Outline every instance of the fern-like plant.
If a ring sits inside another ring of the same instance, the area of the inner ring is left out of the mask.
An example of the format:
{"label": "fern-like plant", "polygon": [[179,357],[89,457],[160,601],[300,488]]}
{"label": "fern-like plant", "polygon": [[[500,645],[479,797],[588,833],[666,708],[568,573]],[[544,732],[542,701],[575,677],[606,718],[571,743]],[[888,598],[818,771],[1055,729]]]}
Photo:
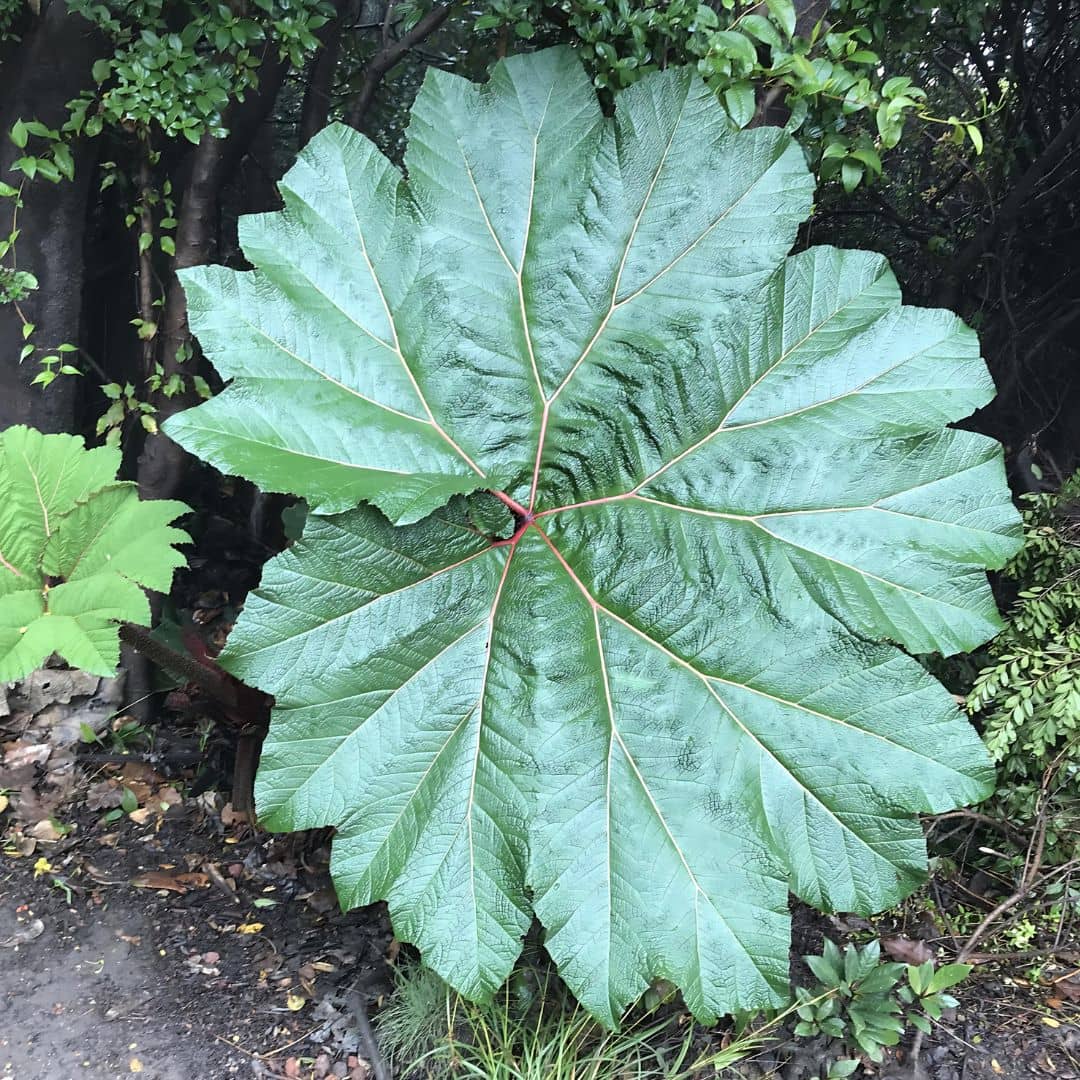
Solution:
{"label": "fern-like plant", "polygon": [[1058,809],[1075,808],[1063,817],[1056,815],[1053,832],[1047,836],[1052,850],[1068,827],[1065,818],[1076,819],[1080,800],[1080,476],[1078,472],[1056,493],[1026,494],[1023,514],[1024,544],[1004,569],[1003,577],[1017,589],[1004,632],[987,647],[990,661],[980,672],[968,698],[968,710],[982,718],[985,741],[1001,772],[1001,784],[996,797],[1009,818],[1030,819],[1047,770],[1054,770],[1048,781]]}

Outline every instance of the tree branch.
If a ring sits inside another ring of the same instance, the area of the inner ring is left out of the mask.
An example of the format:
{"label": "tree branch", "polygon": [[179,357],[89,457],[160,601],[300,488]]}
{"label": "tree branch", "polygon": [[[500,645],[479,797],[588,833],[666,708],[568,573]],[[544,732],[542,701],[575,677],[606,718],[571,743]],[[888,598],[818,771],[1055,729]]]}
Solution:
{"label": "tree branch", "polygon": [[387,41],[375,54],[366,66],[360,88],[346,115],[346,122],[357,130],[363,130],[365,121],[376,92],[386,74],[414,47],[439,28],[449,15],[453,4],[435,6],[420,19],[412,29],[399,39]]}
{"label": "tree branch", "polygon": [[1023,175],[1009,194],[994,211],[993,219],[973,237],[957,256],[946,274],[954,287],[992,246],[1003,229],[1026,211],[1036,187],[1043,178],[1073,151],[1073,142],[1080,134],[1080,110],[1070,119]]}

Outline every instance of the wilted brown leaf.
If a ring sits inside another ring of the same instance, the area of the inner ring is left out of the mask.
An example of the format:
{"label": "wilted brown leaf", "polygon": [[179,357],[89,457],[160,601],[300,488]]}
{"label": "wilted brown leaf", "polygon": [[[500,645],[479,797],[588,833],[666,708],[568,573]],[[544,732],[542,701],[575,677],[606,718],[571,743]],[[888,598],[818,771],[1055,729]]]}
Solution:
{"label": "wilted brown leaf", "polygon": [[935,958],[932,950],[925,942],[901,936],[887,937],[882,939],[882,947],[894,960],[908,964],[918,965]]}
{"label": "wilted brown leaf", "polygon": [[14,768],[31,764],[39,764],[45,762],[52,753],[53,747],[47,743],[36,743],[17,741],[5,745],[4,761],[5,767]]}
{"label": "wilted brown leaf", "polygon": [[28,943],[41,936],[45,928],[44,924],[41,919],[35,918],[10,936],[0,941],[0,948],[14,948]]}
{"label": "wilted brown leaf", "polygon": [[172,891],[182,894],[192,889],[208,886],[208,876],[200,873],[187,873],[173,874],[162,871],[148,871],[131,880],[131,884],[136,887]]}
{"label": "wilted brown leaf", "polygon": [[114,780],[104,780],[88,786],[85,797],[85,804],[89,810],[108,810],[120,805],[122,798],[122,787]]}
{"label": "wilted brown leaf", "polygon": [[58,829],[50,819],[45,819],[35,823],[26,831],[37,840],[46,843],[54,843],[61,839],[64,833]]}

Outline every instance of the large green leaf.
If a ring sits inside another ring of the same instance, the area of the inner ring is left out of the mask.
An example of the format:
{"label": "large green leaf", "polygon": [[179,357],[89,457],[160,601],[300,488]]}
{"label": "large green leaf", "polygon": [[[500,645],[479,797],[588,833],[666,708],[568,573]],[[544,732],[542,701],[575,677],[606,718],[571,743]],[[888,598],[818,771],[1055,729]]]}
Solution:
{"label": "large green leaf", "polygon": [[182,502],[140,501],[134,484],[115,482],[121,454],[114,448],[85,449],[81,437],[45,434],[17,425],[0,434],[0,682],[22,678],[56,651],[72,665],[98,675],[113,675],[119,658],[118,622],[150,623],[150,608],[142,587],[168,591],[174,570],[186,562],[174,546],[189,538],[170,524],[189,509]]}
{"label": "large green leaf", "polygon": [[[262,818],[276,830],[337,825],[333,873],[345,905],[388,899],[397,932],[464,994],[489,994],[508,975],[534,912],[566,980],[589,1009],[609,1023],[658,975],[676,982],[699,1017],[776,1003],[787,994],[789,889],[820,907],[868,912],[897,901],[924,877],[925,845],[915,816],[985,797],[993,779],[985,753],[948,694],[904,651],[971,649],[995,632],[998,617],[983,574],[1015,550],[1016,523],[996,443],[949,427],[993,395],[974,334],[947,312],[906,308],[881,257],[823,247],[785,258],[813,194],[800,152],[776,129],[732,133],[714,96],[686,70],[649,76],[621,94],[608,121],[572,52],[555,50],[501,62],[483,88],[432,70],[412,111],[406,181],[360,135],[332,126],[312,142],[283,182],[284,212],[246,219],[241,235],[254,272],[188,271],[192,323],[231,388],[168,425],[173,437],[222,468],[306,497],[315,511],[297,545],[269,563],[234,632],[225,660],[232,672],[277,697],[256,791]],[[516,514],[511,536],[490,508],[496,498]]]}

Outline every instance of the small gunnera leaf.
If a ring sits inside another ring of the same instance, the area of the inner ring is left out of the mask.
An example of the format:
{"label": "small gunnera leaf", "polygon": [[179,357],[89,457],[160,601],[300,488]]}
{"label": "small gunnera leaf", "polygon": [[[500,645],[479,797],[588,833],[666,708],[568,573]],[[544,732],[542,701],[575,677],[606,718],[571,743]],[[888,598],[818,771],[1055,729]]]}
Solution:
{"label": "small gunnera leaf", "polygon": [[[685,69],[651,75],[620,94],[609,119],[572,52],[553,50],[501,61],[484,87],[431,69],[412,111],[405,178],[362,137],[337,125],[316,136],[282,183],[284,211],[245,219],[241,235],[253,272],[206,268],[186,272],[192,324],[230,388],[167,425],[172,437],[221,468],[305,498],[313,509],[299,543],[269,563],[236,628],[224,660],[233,673],[277,698],[256,787],[260,812],[271,829],[337,826],[333,871],[346,906],[388,899],[397,933],[463,994],[485,996],[506,979],[534,913],[569,987],[599,1019],[612,1024],[655,976],[676,982],[699,1018],[779,1003],[788,993],[788,890],[823,908],[868,912],[896,903],[924,877],[926,849],[916,816],[984,798],[993,778],[985,751],[949,696],[906,652],[970,650],[996,632],[999,620],[984,575],[1014,552],[1018,530],[996,443],[947,426],[988,401],[994,392],[973,333],[949,312],[907,308],[882,257],[822,247],[786,256],[811,203],[812,181],[797,147],[775,128],[735,132],[709,89]],[[483,489],[507,509],[504,515],[465,496]]]}
{"label": "small gunnera leaf", "polygon": [[71,665],[98,675],[114,675],[119,658],[118,622],[150,623],[150,609],[143,587],[167,592],[175,569],[186,562],[174,546],[188,541],[187,535],[170,524],[190,509],[175,501],[140,501],[135,484],[116,482],[121,453],[111,446],[87,450],[78,436],[43,433],[18,425],[0,433],[0,682],[22,678],[56,652]]}

